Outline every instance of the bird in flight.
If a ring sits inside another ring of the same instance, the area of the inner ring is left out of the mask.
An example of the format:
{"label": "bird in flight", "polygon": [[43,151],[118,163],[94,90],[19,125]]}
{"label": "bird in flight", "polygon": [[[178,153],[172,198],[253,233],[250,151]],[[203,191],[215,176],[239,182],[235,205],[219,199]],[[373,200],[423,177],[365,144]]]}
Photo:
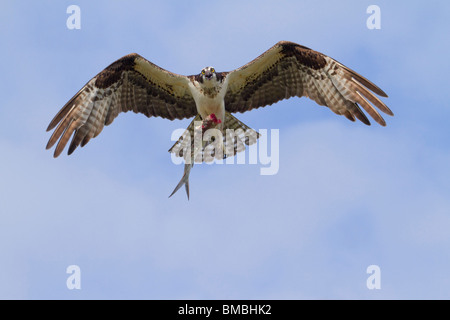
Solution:
{"label": "bird in flight", "polygon": [[[210,115],[214,114],[215,121],[203,123],[214,127],[221,131],[242,129],[245,135],[237,134],[229,145],[223,134],[223,147],[232,151],[224,153],[223,157],[232,156],[254,142],[259,137],[258,133],[238,120],[231,114],[238,112],[242,113],[256,108],[271,105],[281,100],[293,97],[307,97],[352,121],[359,120],[369,126],[370,122],[362,109],[380,125],[385,127],[386,123],[377,110],[392,116],[392,111],[376,96],[387,97],[386,93],[366,78],[326,55],[295,43],[286,41],[280,41],[255,59],[240,68],[227,72],[218,72],[212,67],[205,67],[199,74],[186,76],[173,73],[158,66],[135,53],[124,56],[111,64],[95,76],[85,85],[66,103],[49,124],[47,131],[54,130],[45,148],[50,149],[56,144],[54,158],[58,157],[71,139],[68,149],[69,156],[79,146],[84,147],[91,138],[95,137],[121,113],[130,111],[143,114],[148,117],[161,117],[171,120],[195,117],[185,132],[169,151],[183,157],[183,151],[190,142],[186,138],[192,136],[195,129],[194,122],[199,121],[211,120]],[[186,171],[185,166],[185,175],[189,176],[190,168]],[[185,159],[193,154],[184,155]],[[188,182],[185,188],[188,194]]]}

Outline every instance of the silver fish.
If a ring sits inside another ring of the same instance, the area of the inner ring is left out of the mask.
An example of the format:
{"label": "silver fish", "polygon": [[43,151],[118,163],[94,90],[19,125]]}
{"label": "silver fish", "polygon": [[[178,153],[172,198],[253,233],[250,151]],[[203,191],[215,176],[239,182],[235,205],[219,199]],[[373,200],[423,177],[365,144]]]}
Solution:
{"label": "silver fish", "polygon": [[[185,184],[186,194],[189,201],[189,178],[190,172],[194,164],[194,160],[200,150],[196,150],[194,145],[194,141],[191,141],[191,159],[190,163],[185,163],[183,176],[182,177],[178,184],[170,195],[169,198],[174,194]],[[207,130],[221,123],[221,120],[216,117],[214,113],[212,113],[203,120],[201,124],[201,128],[196,127],[196,131],[197,130],[201,129],[202,135]],[[204,141],[202,147],[205,148],[205,143]]]}

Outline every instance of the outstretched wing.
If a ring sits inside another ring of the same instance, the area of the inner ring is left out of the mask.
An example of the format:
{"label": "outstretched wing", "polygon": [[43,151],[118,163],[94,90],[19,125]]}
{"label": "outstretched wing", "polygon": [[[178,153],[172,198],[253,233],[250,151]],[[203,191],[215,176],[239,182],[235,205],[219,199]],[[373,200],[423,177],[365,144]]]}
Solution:
{"label": "outstretched wing", "polygon": [[225,98],[225,107],[227,112],[242,112],[272,104],[278,101],[295,96],[300,97],[305,96],[310,98],[319,104],[328,107],[337,114],[346,116],[350,121],[357,119],[370,126],[369,120],[361,110],[360,105],[379,125],[386,126],[385,122],[374,106],[388,115],[393,115],[392,111],[374,94],[387,98],[386,93],[367,79],[328,56],[292,42],[281,41],[258,57],[242,67],[228,73],[228,88]]}
{"label": "outstretched wing", "polygon": [[195,102],[190,93],[188,77],[172,73],[159,67],[137,54],[133,53],[123,57],[110,65],[87,83],[57,114],[48,126],[47,131],[56,128],[48,142],[47,149],[51,147],[59,140],[54,153],[54,157],[58,157],[61,153],[73,134],[72,142],[69,147],[68,154],[72,153],[79,145],[83,146],[92,138],[97,136],[102,130],[104,126],[112,123],[119,113],[130,111],[143,114],[148,117],[157,116],[172,120],[192,117],[197,114]]}

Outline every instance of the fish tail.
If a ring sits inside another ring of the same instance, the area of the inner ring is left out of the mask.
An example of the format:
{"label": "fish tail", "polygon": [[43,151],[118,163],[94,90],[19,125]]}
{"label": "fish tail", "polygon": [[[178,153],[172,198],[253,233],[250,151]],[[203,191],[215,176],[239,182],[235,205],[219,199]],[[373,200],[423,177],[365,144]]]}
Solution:
{"label": "fish tail", "polygon": [[173,195],[184,185],[185,185],[185,187],[188,199],[189,201],[189,177],[190,171],[193,165],[194,164],[185,164],[184,174],[183,175],[177,186],[175,188],[169,197],[169,198]]}

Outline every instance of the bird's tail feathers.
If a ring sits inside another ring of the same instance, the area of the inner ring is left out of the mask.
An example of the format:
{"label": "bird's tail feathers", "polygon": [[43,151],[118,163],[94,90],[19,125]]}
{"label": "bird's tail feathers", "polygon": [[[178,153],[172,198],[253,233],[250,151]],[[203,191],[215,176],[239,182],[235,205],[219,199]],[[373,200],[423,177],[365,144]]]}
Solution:
{"label": "bird's tail feathers", "polygon": [[[250,145],[255,144],[260,135],[258,132],[244,124],[227,111],[225,114],[225,119],[223,123],[223,156],[222,160],[245,150],[245,145]],[[169,153],[173,153],[178,157],[184,157],[187,148],[193,146],[195,125],[194,127],[194,121],[201,121],[199,114],[192,121],[185,131],[175,144],[169,149]],[[211,142],[203,144],[203,151],[210,143]],[[218,159],[219,153],[216,152],[217,156],[214,157]],[[204,157],[201,159],[208,159],[208,157]]]}
{"label": "bird's tail feathers", "polygon": [[224,124],[223,129],[223,138],[224,158],[230,157],[235,155],[245,150],[245,146],[254,144],[260,136],[258,132],[251,128],[246,125],[228,112],[226,112]]}

